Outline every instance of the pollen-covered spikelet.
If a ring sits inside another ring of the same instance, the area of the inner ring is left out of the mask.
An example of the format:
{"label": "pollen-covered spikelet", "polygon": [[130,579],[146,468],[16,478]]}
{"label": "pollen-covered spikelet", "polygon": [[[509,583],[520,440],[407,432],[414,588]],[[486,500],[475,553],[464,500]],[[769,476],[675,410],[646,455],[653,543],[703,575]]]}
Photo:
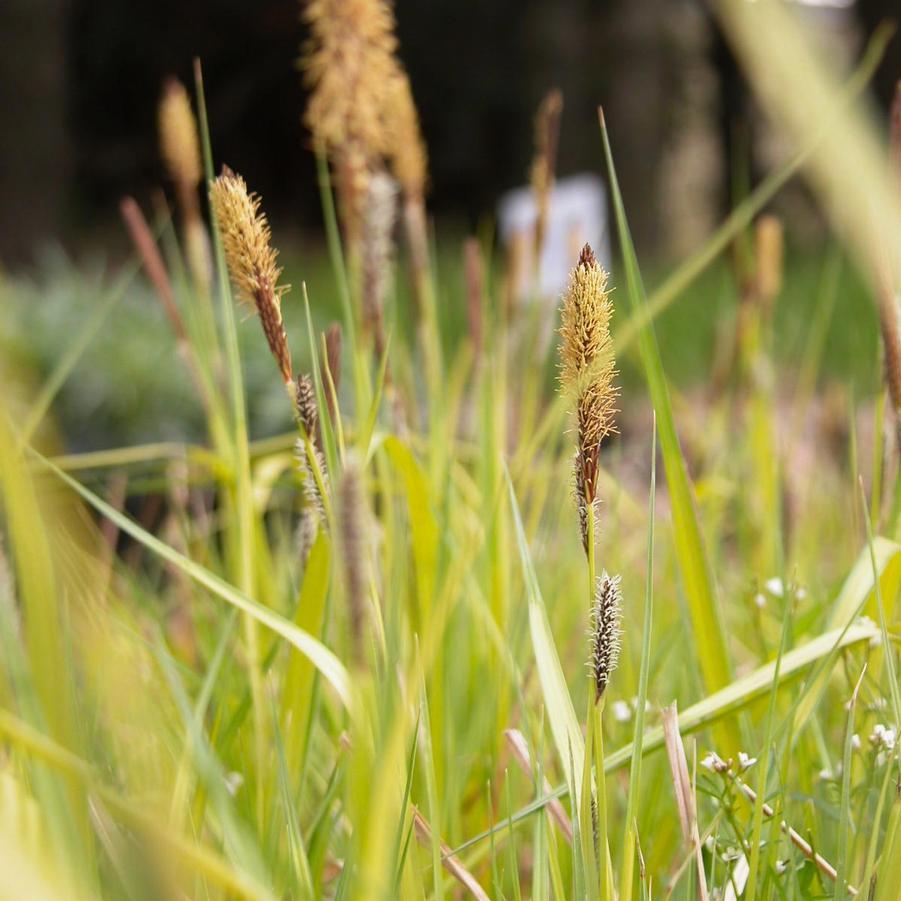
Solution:
{"label": "pollen-covered spikelet", "polygon": [[589,672],[595,691],[595,704],[600,701],[607,687],[611,675],[618,663],[620,649],[621,597],[619,576],[609,576],[605,570],[597,582],[596,592],[592,607],[589,635]]}
{"label": "pollen-covered spikelet", "polygon": [[257,195],[249,193],[243,179],[224,166],[222,174],[213,181],[210,191],[210,200],[218,222],[229,272],[241,300],[253,306],[257,311],[266,338],[286,386],[293,384],[291,359],[281,313],[281,297],[289,290],[289,286],[279,286],[278,281],[282,271],[277,265],[277,251],[270,245],[271,233],[265,214],[260,211],[260,200]]}
{"label": "pollen-covered spikelet", "polygon": [[187,92],[182,83],[173,77],[165,82],[158,112],[158,120],[161,154],[170,178],[178,185],[197,189],[203,177],[203,173],[197,125]]}
{"label": "pollen-covered spikelet", "polygon": [[309,375],[303,374],[297,376],[296,385],[296,410],[298,419],[303,428],[306,435],[311,441],[316,441],[318,426],[318,410],[313,383]]}
{"label": "pollen-covered spikelet", "polygon": [[537,209],[535,233],[535,246],[536,254],[540,253],[543,246],[550,206],[550,196],[553,189],[560,121],[563,105],[562,93],[556,89],[547,94],[540,105],[535,119],[535,154],[530,173],[530,178]]}
{"label": "pollen-covered spikelet", "polygon": [[572,273],[563,304],[560,330],[561,382],[563,391],[575,396],[578,436],[574,481],[583,542],[587,551],[588,541],[587,519],[589,511],[594,512],[597,493],[598,462],[601,441],[615,430],[614,418],[617,391],[613,384],[616,372],[609,326],[613,308],[607,288],[607,274],[597,261],[590,247],[587,243],[582,249],[578,263]]}
{"label": "pollen-covered spikelet", "polygon": [[311,37],[303,55],[302,63],[311,92],[305,119],[317,143],[326,151],[333,166],[343,224],[352,246],[359,240],[367,188],[373,161],[389,152],[385,117],[388,92],[396,69],[394,19],[390,6],[383,0],[310,0],[306,3],[304,17],[310,26]]}

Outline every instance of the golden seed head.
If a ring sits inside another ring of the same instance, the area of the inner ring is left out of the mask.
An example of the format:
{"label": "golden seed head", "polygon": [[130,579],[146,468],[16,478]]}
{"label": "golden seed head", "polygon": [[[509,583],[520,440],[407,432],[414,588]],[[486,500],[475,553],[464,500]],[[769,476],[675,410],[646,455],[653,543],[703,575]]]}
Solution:
{"label": "golden seed head", "polygon": [[186,89],[176,78],[166,80],[158,111],[158,125],[160,140],[161,154],[170,178],[178,184],[194,189],[199,185],[203,177],[203,171],[197,125]]}
{"label": "golden seed head", "polygon": [[293,383],[291,361],[281,314],[281,297],[290,287],[277,284],[282,271],[277,265],[277,251],[270,245],[271,234],[266,215],[260,211],[260,200],[257,195],[249,193],[244,179],[224,166],[222,172],[212,183],[210,190],[210,201],[218,223],[230,277],[238,292],[240,300],[253,306],[258,314],[267,340],[286,384]]}
{"label": "golden seed head", "polygon": [[311,29],[311,39],[303,54],[302,63],[311,92],[305,119],[315,138],[330,154],[349,144],[360,144],[368,155],[375,156],[387,150],[384,115],[386,91],[395,67],[394,54],[396,42],[392,9],[384,0],[308,0],[303,14]]}
{"label": "golden seed head", "polygon": [[613,307],[607,288],[607,275],[587,243],[583,248],[563,300],[560,334],[561,380],[562,389],[576,397],[579,455],[576,463],[582,467],[581,481],[576,482],[584,489],[586,505],[593,503],[596,494],[597,462],[601,440],[616,430],[614,420],[617,391],[613,384],[616,373],[612,341],[609,328]]}
{"label": "golden seed head", "polygon": [[755,227],[756,265],[756,286],[758,297],[766,303],[770,303],[781,293],[783,273],[783,226],[778,217],[771,215],[763,215],[757,221]]}
{"label": "golden seed head", "polygon": [[420,198],[424,195],[427,181],[427,152],[421,132],[419,120],[408,75],[397,62],[394,74],[389,82],[385,114],[388,137],[388,156],[395,176],[407,197]]}
{"label": "golden seed head", "polygon": [[595,689],[595,703],[599,702],[605,691],[611,675],[618,663],[620,649],[621,597],[619,576],[610,577],[605,571],[598,580],[591,615],[589,638],[590,649],[589,660],[589,670]]}

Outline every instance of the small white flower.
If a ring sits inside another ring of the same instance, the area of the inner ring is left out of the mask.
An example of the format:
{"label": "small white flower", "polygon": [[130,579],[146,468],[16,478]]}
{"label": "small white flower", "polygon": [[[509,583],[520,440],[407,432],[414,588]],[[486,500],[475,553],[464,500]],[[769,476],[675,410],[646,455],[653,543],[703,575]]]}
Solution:
{"label": "small white flower", "polygon": [[831,770],[827,768],[823,768],[818,772],[817,777],[820,781],[829,781],[833,780],[834,776]]}
{"label": "small white flower", "polygon": [[739,770],[743,772],[753,766],[757,761],[757,757],[751,757],[741,750],[738,754],[738,760]]}
{"label": "small white flower", "polygon": [[861,741],[859,735],[856,733],[852,735],[851,741],[851,745],[853,750],[860,750],[861,746]]}
{"label": "small white flower", "polygon": [[869,737],[870,744],[881,751],[891,752],[894,748],[897,740],[896,730],[879,723],[877,723]]}
{"label": "small white flower", "polygon": [[767,602],[766,598],[764,594],[760,592],[755,594],[753,601],[756,607],[760,609],[764,608]]}
{"label": "small white flower", "polygon": [[788,867],[788,861],[784,860],[777,860],[775,866],[777,874],[782,875],[787,871]]}
{"label": "small white flower", "polygon": [[773,597],[782,597],[784,594],[784,585],[782,579],[777,577],[772,577],[765,582],[765,588]]}
{"label": "small white flower", "polygon": [[233,798],[244,783],[244,778],[240,773],[232,771],[225,776],[225,780],[226,789]]}
{"label": "small white flower", "polygon": [[721,773],[726,772],[729,768],[728,764],[724,761],[715,752],[711,751],[701,760],[701,766],[712,772]]}
{"label": "small white flower", "polygon": [[704,846],[708,851],[713,852],[715,848],[715,841],[712,835],[708,835],[704,841]]}
{"label": "small white flower", "polygon": [[731,846],[724,849],[721,855],[722,860],[726,862],[737,860],[743,856],[743,852],[740,848]]}
{"label": "small white flower", "polygon": [[807,589],[803,586],[798,586],[795,590],[795,596],[798,601],[802,601],[806,599],[808,594]]}
{"label": "small white flower", "polygon": [[632,715],[632,710],[629,704],[621,700],[614,701],[613,708],[612,707],[614,719],[618,722],[626,722],[630,720]]}

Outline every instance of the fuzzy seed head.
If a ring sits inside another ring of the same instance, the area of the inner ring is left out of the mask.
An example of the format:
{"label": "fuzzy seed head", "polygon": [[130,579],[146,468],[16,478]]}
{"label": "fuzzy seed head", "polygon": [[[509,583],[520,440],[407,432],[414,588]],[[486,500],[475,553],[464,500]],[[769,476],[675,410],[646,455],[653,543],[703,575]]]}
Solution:
{"label": "fuzzy seed head", "polygon": [[583,492],[586,505],[590,505],[595,501],[599,450],[601,442],[606,436],[616,431],[614,420],[617,391],[613,383],[616,373],[609,325],[613,307],[607,288],[607,274],[597,261],[590,247],[587,243],[581,252],[578,264],[572,272],[567,292],[564,296],[560,328],[561,384],[563,391],[575,396],[578,431],[578,465],[583,471],[576,481]]}
{"label": "fuzzy seed head", "polygon": [[308,438],[314,440],[317,433],[318,419],[318,409],[316,401],[315,389],[312,380],[309,375],[304,373],[298,376],[296,382],[296,407],[298,418]]}
{"label": "fuzzy seed head", "polygon": [[599,702],[605,691],[612,673],[617,666],[620,648],[621,597],[619,576],[610,576],[605,571],[598,580],[594,602],[592,608],[589,638],[590,644],[589,669],[595,689],[595,703]]}
{"label": "fuzzy seed head", "polygon": [[260,198],[255,194],[249,193],[244,179],[224,166],[222,174],[213,181],[210,190],[210,201],[218,222],[230,277],[238,292],[240,300],[252,306],[258,314],[268,343],[286,384],[290,385],[293,381],[291,360],[281,314],[281,297],[289,290],[289,286],[278,286],[278,280],[282,271],[277,265],[277,252],[271,245],[271,233],[266,216],[260,210]]}
{"label": "fuzzy seed head", "polygon": [[303,16],[310,26],[311,38],[302,57],[302,64],[311,93],[306,114],[306,122],[318,142],[330,153],[348,144],[360,144],[371,157],[386,151],[387,146],[384,113],[388,84],[395,70],[394,53],[396,46],[393,15],[390,5],[384,0],[308,0]]}
{"label": "fuzzy seed head", "polygon": [[158,110],[158,124],[161,154],[170,178],[178,184],[195,190],[200,183],[203,173],[197,125],[186,89],[178,79],[172,78],[166,81]]}

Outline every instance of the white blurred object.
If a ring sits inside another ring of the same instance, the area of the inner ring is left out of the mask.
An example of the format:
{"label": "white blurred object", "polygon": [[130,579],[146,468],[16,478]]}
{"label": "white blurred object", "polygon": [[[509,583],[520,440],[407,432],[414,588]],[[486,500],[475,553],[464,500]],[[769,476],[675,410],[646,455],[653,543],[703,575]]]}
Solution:
{"label": "white blurred object", "polygon": [[[555,305],[567,285],[570,272],[577,262],[579,251],[586,242],[590,243],[599,262],[609,271],[610,244],[606,189],[600,178],[592,174],[583,174],[557,180],[550,197],[548,219],[538,275],[537,294],[544,299],[552,299]],[[534,241],[537,207],[531,187],[522,187],[509,192],[501,198],[498,210],[500,235],[506,248],[516,245],[515,299],[520,302],[531,296],[536,286],[532,284]]]}

